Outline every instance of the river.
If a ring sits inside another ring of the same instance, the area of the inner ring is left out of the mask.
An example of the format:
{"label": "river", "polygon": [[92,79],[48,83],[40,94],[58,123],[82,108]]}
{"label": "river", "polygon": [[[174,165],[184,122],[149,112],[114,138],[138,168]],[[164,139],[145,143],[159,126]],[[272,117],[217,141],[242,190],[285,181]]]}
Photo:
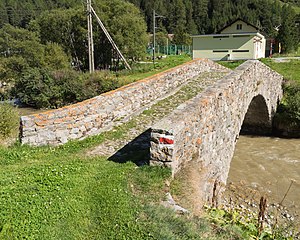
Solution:
{"label": "river", "polygon": [[[240,136],[236,146],[235,153],[230,168],[228,183],[233,182],[235,185],[241,183],[245,185],[258,190],[263,193],[267,193],[274,202],[279,203],[284,199],[283,203],[289,210],[299,212],[300,208],[300,139],[287,139],[268,137]],[[288,190],[287,198],[284,198],[285,195]],[[294,181],[292,185],[290,181]],[[288,191],[290,184],[291,186],[289,191]]]}

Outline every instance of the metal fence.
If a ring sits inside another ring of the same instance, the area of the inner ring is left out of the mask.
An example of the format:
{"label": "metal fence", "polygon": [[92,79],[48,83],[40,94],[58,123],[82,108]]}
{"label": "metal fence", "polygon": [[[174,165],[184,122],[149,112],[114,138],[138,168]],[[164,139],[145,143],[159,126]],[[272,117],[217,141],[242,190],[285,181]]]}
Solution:
{"label": "metal fence", "polygon": [[[163,46],[157,45],[155,48],[155,55],[173,55],[188,54],[192,54],[192,47],[188,45],[168,45]],[[152,55],[153,54],[153,50],[151,47],[147,49],[147,53]]]}

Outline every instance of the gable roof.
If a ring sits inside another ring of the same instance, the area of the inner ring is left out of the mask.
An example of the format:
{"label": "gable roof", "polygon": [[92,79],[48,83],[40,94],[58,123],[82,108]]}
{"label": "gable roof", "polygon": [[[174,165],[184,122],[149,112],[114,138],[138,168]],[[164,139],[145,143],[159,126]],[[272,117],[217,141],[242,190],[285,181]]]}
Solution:
{"label": "gable roof", "polygon": [[222,32],[224,30],[238,21],[242,21],[248,25],[254,28],[258,31],[259,31],[259,28],[256,26],[250,23],[249,23],[246,21],[240,18],[237,19],[224,27],[218,31],[217,32],[218,34]]}

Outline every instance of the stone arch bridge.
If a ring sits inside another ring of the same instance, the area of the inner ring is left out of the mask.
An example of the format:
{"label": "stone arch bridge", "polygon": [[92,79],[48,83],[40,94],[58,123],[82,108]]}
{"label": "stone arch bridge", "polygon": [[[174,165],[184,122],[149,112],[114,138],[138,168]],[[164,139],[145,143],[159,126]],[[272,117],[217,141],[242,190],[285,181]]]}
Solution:
{"label": "stone arch bridge", "polygon": [[152,127],[151,138],[151,165],[163,165],[171,168],[174,176],[181,168],[192,161],[197,162],[200,167],[201,180],[198,191],[201,195],[203,201],[207,202],[211,202],[219,191],[225,186],[229,171],[230,163],[234,153],[235,145],[241,131],[254,134],[270,134],[272,131],[272,119],[276,111],[277,106],[282,96],[282,76],[275,72],[259,61],[253,60],[249,60],[241,65],[233,72],[219,80],[214,86],[210,87],[192,99],[180,106],[168,116]]}
{"label": "stone arch bridge", "polygon": [[80,139],[97,134],[108,129],[121,122],[128,120],[131,116],[141,112],[158,101],[171,94],[183,84],[205,72],[231,72],[190,100],[181,105],[168,116],[152,126],[151,135],[150,164],[167,166],[171,168],[174,175],[185,165],[192,161],[200,163],[201,167],[202,181],[198,184],[204,200],[212,199],[217,188],[225,184],[234,150],[236,141],[241,131],[259,133],[270,133],[272,129],[272,119],[282,95],[282,76],[272,70],[262,63],[256,60],[251,60],[244,63],[232,72],[216,63],[206,59],[197,59],[172,69],[82,102],[59,109],[33,115],[21,117],[20,138],[22,143],[35,146],[46,145],[58,145],[74,139]]}

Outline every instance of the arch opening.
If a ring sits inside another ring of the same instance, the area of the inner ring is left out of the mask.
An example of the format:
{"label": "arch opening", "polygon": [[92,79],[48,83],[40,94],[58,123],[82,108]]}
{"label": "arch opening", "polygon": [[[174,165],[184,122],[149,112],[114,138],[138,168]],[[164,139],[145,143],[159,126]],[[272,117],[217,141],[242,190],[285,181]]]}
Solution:
{"label": "arch opening", "polygon": [[241,129],[240,134],[263,135],[270,135],[272,132],[272,122],[265,99],[262,95],[256,95],[252,100],[249,106],[242,125]]}

